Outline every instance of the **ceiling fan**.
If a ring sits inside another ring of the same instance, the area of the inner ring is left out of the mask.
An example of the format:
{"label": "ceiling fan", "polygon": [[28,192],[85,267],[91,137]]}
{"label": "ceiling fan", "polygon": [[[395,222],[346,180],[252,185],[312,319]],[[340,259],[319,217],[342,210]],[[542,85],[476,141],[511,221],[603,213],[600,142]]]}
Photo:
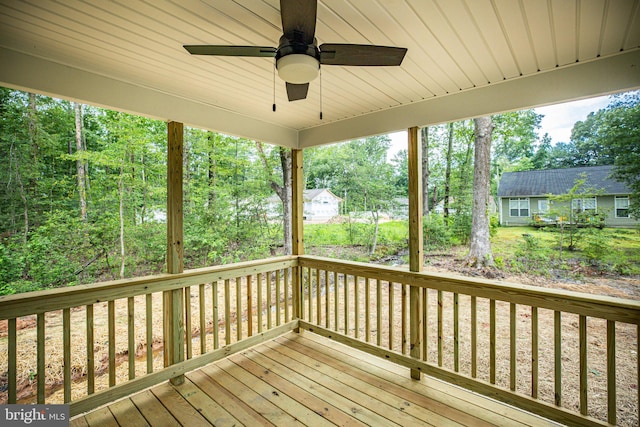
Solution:
{"label": "ceiling fan", "polygon": [[289,101],[301,100],[307,97],[309,82],[317,77],[321,65],[364,66],[397,66],[401,64],[407,50],[406,48],[372,45],[327,43],[317,46],[315,35],[317,8],[317,0],[280,0],[280,6],[283,34],[280,38],[278,47],[219,45],[184,45],[185,50],[194,55],[232,56],[253,57],[275,57],[277,71],[280,78],[286,82],[286,88]]}

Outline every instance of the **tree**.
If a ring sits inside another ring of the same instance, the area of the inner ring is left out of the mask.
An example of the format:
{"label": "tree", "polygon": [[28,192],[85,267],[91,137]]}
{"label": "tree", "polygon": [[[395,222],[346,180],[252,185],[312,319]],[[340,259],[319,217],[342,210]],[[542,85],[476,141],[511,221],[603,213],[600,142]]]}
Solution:
{"label": "tree", "polygon": [[446,162],[444,192],[444,216],[446,219],[449,215],[449,208],[451,193],[450,195],[451,183],[451,165],[453,148],[454,128],[454,122],[448,124],[448,139],[447,137],[448,144],[446,153]]}
{"label": "tree", "polygon": [[77,179],[79,202],[81,217],[83,221],[87,221],[87,207],[85,177],[85,170],[84,159],[82,153],[85,151],[83,142],[82,133],[83,128],[82,124],[83,120],[82,105],[79,103],[74,103],[75,121],[75,138],[77,159],[76,161]]}
{"label": "tree", "polygon": [[473,192],[472,221],[470,247],[466,262],[468,266],[479,268],[494,265],[490,242],[489,213],[488,215],[490,184],[490,163],[491,141],[493,129],[493,124],[490,115],[474,119],[475,129],[475,146]]}
{"label": "tree", "polygon": [[603,139],[616,154],[614,162],[614,176],[619,180],[626,183],[631,190],[632,194],[630,208],[630,212],[633,217],[640,219],[640,92],[637,91],[615,97],[608,114],[608,123],[603,133]]}
{"label": "tree", "polygon": [[[361,214],[372,217],[372,230],[365,234],[369,239],[367,243],[372,254],[376,249],[380,214],[388,210],[394,194],[393,175],[392,167],[387,161],[387,154],[390,144],[390,139],[386,136],[375,136],[346,143],[312,149],[307,152],[304,169],[306,176],[308,188],[328,188],[337,195],[343,197],[344,212]],[[354,224],[348,223],[350,227],[355,228]]]}
{"label": "tree", "polygon": [[291,150],[279,146],[277,150],[279,156],[280,162],[281,181],[275,179],[273,169],[270,165],[261,142],[257,142],[257,148],[264,165],[265,170],[270,186],[280,199],[282,203],[283,213],[283,223],[284,253],[289,256],[292,252],[292,198],[291,173],[292,163]]}
{"label": "tree", "polygon": [[422,158],[422,181],[423,189],[422,187],[423,195],[423,215],[429,215],[429,178],[430,174],[429,163],[429,127],[425,127],[421,129]]}

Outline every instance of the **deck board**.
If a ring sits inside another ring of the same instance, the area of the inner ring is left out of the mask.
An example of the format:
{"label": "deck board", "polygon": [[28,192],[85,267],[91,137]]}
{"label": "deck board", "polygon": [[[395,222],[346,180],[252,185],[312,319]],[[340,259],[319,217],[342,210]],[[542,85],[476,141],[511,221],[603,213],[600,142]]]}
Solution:
{"label": "deck board", "polygon": [[73,419],[71,425],[135,426],[290,426],[294,425],[317,426],[379,426],[490,426],[499,425],[552,426],[558,424],[432,378],[417,381],[410,378],[408,369],[309,332],[298,334],[292,332],[209,365],[186,375],[184,385],[174,386],[167,382],[109,405]]}
{"label": "deck board", "polygon": [[148,427],[149,424],[144,417],[138,410],[131,400],[127,398],[128,399],[123,399],[109,406],[110,409],[119,426],[125,424],[129,427]]}

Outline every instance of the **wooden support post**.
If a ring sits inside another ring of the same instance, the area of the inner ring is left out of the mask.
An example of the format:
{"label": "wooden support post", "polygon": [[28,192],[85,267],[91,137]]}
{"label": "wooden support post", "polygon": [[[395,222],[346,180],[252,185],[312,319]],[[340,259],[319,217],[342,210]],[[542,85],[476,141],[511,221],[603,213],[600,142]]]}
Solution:
{"label": "wooden support post", "polygon": [[[176,122],[168,122],[167,200],[167,272],[171,274],[182,273],[184,269],[183,258],[183,124]],[[182,288],[165,292],[163,296],[164,306],[164,366],[169,366],[184,360],[184,297]],[[184,376],[179,376],[170,380],[175,386],[184,382]]]}
{"label": "wooden support post", "polygon": [[[303,168],[303,150],[293,149],[292,154],[292,255],[304,255],[303,225],[303,191],[304,187]],[[293,319],[300,319],[302,314],[301,306],[303,299],[302,280],[301,267],[294,267],[293,272],[292,288],[293,308]]]}
{"label": "wooden support post", "polygon": [[[421,147],[418,137],[418,127],[413,127],[408,130],[408,168],[409,220],[409,264],[410,271],[419,272],[423,270],[423,235],[422,202],[422,160]],[[410,356],[417,359],[421,359],[421,347],[422,326],[421,288],[410,286],[409,302],[410,344]],[[411,369],[411,378],[420,380],[421,376],[420,370]]]}

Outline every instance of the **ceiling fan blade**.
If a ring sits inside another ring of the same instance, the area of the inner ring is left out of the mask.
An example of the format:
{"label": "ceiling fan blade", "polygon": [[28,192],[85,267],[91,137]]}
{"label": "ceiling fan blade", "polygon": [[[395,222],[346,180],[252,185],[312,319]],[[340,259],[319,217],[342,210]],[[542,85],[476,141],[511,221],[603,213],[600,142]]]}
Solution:
{"label": "ceiling fan blade", "polygon": [[321,55],[321,64],[328,65],[361,66],[399,66],[402,62],[407,50],[406,48],[370,45],[325,43],[319,47]]}
{"label": "ceiling fan blade", "polygon": [[289,101],[294,101],[298,100],[305,99],[307,96],[309,85],[308,83],[300,84],[293,84],[286,82],[286,88]]}
{"label": "ceiling fan blade", "polygon": [[[283,33],[286,38],[291,41],[301,41],[308,45],[313,43],[315,33],[317,9],[317,0],[280,0],[280,8],[282,23]],[[297,39],[301,36],[296,36],[296,33],[302,35],[302,40]]]}
{"label": "ceiling fan blade", "polygon": [[184,45],[183,47],[190,53],[194,55],[204,55],[227,56],[261,57],[275,57],[276,48],[271,47],[251,46],[239,46],[217,45]]}

